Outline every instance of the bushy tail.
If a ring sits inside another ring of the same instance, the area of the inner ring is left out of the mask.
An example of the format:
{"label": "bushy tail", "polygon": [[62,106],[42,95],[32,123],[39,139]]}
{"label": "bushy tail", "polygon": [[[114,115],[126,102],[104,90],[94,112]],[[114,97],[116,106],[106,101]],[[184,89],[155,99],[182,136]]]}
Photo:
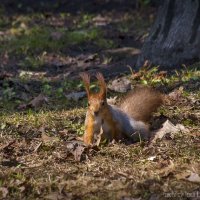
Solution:
{"label": "bushy tail", "polygon": [[127,94],[127,95],[122,101],[120,105],[120,107],[123,111],[124,112],[136,120],[140,121],[147,122],[150,120],[152,113],[156,111],[159,106],[163,103],[164,98],[162,94],[152,88],[146,87],[140,87],[138,86]]}

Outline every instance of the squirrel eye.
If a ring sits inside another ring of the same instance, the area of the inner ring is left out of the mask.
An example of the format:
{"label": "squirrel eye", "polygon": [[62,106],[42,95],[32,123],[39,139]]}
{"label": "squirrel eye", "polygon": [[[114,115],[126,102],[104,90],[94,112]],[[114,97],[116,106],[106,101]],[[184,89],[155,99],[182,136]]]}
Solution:
{"label": "squirrel eye", "polygon": [[88,101],[87,106],[90,106],[90,102],[89,103]]}
{"label": "squirrel eye", "polygon": [[103,100],[101,104],[104,105],[105,103]]}

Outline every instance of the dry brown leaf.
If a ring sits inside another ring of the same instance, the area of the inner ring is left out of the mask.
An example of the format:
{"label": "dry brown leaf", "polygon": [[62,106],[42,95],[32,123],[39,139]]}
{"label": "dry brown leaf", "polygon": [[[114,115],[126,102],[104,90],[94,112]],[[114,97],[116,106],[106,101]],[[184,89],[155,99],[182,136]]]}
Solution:
{"label": "dry brown leaf", "polygon": [[74,157],[76,161],[81,161],[82,155],[83,151],[84,153],[85,147],[81,146],[78,146],[74,152],[73,153]]}
{"label": "dry brown leaf", "polygon": [[[166,161],[163,163],[161,163],[162,167],[163,168],[159,170],[159,174],[163,177],[165,177],[169,175],[170,173],[174,171],[174,162],[171,160],[167,161]],[[167,166],[165,167],[163,167],[163,164],[165,165],[166,163],[167,162]]]}
{"label": "dry brown leaf", "polygon": [[83,141],[83,136],[77,136],[76,139],[78,141]]}
{"label": "dry brown leaf", "polygon": [[157,194],[152,194],[150,198],[148,199],[151,200],[160,200],[161,199],[159,195]]}
{"label": "dry brown leaf", "polygon": [[53,192],[49,194],[44,197],[45,199],[52,200],[64,200],[65,198],[65,196],[61,194],[60,194],[57,192]]}
{"label": "dry brown leaf", "polygon": [[179,101],[182,95],[183,91],[183,87],[180,87],[180,88],[173,91],[167,95],[166,96],[166,100],[165,98],[166,104],[172,105],[170,104],[173,104],[173,102],[175,102]]}
{"label": "dry brown leaf", "polygon": [[125,77],[123,77],[112,81],[108,86],[109,89],[117,92],[124,93],[131,89],[131,84],[130,80],[129,80]]}
{"label": "dry brown leaf", "polygon": [[48,102],[48,98],[44,95],[42,94],[40,94],[32,100],[28,105],[29,105],[34,108],[40,107],[43,103],[47,103]]}
{"label": "dry brown leaf", "polygon": [[196,183],[200,183],[200,176],[196,173],[192,172],[188,170],[189,171],[183,171],[185,172],[176,175],[177,180],[178,179],[181,179]]}
{"label": "dry brown leaf", "polygon": [[185,171],[181,173],[180,173],[175,176],[178,180],[185,179],[185,178],[190,176],[191,172],[190,174],[190,171]]}
{"label": "dry brown leaf", "polygon": [[1,72],[0,73],[0,80],[3,80],[7,78],[13,77],[13,74],[9,73],[5,71]]}
{"label": "dry brown leaf", "polygon": [[8,193],[8,189],[5,187],[0,187],[0,197],[5,198],[6,198],[6,197]]}
{"label": "dry brown leaf", "polygon": [[146,159],[149,161],[154,161],[156,158],[156,156],[151,156]]}
{"label": "dry brown leaf", "polygon": [[7,144],[0,146],[0,150],[2,150],[9,147],[15,143],[17,141],[15,140],[12,141]]}
{"label": "dry brown leaf", "polygon": [[45,143],[52,143],[60,140],[58,139],[60,138],[55,137],[51,137],[45,134],[47,133],[43,132],[42,131],[41,137],[42,135],[42,141]]}
{"label": "dry brown leaf", "polygon": [[48,98],[44,95],[42,94],[40,94],[32,100],[27,104],[20,104],[18,107],[19,110],[21,110],[29,108],[37,108],[43,105],[43,104],[48,102]]}
{"label": "dry brown leaf", "polygon": [[185,179],[189,181],[191,182],[198,183],[200,183],[200,176],[196,173],[191,172],[190,176]]}
{"label": "dry brown leaf", "polygon": [[52,39],[58,41],[56,40],[60,40],[63,36],[63,33],[61,32],[55,31],[50,34],[50,35]]}
{"label": "dry brown leaf", "polygon": [[94,60],[98,58],[98,54],[92,54],[88,56],[84,61],[85,63],[93,61],[96,61]]}
{"label": "dry brown leaf", "polygon": [[158,140],[156,139],[161,139],[168,133],[172,133],[174,134],[181,131],[182,132],[186,132],[188,131],[183,125],[179,124],[175,125],[173,124],[168,120],[167,120],[163,123],[163,127],[157,131],[153,134],[154,136],[153,142],[154,141]]}
{"label": "dry brown leaf", "polygon": [[75,160],[77,161],[81,161],[83,159],[82,155],[86,147],[79,143],[74,141],[71,142],[67,144],[67,148],[71,154],[73,154]]}
{"label": "dry brown leaf", "polygon": [[86,96],[86,92],[73,92],[67,95],[66,96],[67,99],[69,100],[73,100],[77,102],[77,101]]}
{"label": "dry brown leaf", "polygon": [[27,108],[27,104],[21,104],[17,107],[19,110],[23,110]]}
{"label": "dry brown leaf", "polygon": [[142,68],[146,68],[150,66],[151,66],[151,64],[149,60],[145,60],[143,65]]}
{"label": "dry brown leaf", "polygon": [[69,130],[65,129],[58,131],[58,134],[60,138],[65,139],[66,139],[67,136],[69,136]]}

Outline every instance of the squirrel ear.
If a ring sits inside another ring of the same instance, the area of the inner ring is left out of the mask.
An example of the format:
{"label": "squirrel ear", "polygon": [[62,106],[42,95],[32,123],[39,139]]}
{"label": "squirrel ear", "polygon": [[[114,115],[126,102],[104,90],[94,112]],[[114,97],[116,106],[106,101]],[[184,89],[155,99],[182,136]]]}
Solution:
{"label": "squirrel ear", "polygon": [[106,84],[104,78],[101,72],[100,74],[99,71],[96,75],[96,77],[98,81],[100,89],[100,94],[104,96],[105,99],[106,97],[106,91],[107,93]]}
{"label": "squirrel ear", "polygon": [[89,98],[90,95],[90,75],[88,73],[84,72],[83,72],[79,74],[83,81],[85,88],[85,89]]}

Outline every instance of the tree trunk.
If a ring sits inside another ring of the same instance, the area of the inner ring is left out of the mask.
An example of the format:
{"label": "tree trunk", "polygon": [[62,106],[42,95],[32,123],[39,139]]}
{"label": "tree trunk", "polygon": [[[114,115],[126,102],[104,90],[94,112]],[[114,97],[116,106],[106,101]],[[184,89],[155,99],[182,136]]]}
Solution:
{"label": "tree trunk", "polygon": [[176,68],[180,66],[180,64],[187,64],[196,61],[200,60],[200,0],[165,0],[159,9],[156,21],[151,30],[149,35],[146,40],[143,46],[141,55],[138,57],[137,64],[138,67],[141,67],[146,60],[155,65],[163,66],[169,68],[175,67]]}

